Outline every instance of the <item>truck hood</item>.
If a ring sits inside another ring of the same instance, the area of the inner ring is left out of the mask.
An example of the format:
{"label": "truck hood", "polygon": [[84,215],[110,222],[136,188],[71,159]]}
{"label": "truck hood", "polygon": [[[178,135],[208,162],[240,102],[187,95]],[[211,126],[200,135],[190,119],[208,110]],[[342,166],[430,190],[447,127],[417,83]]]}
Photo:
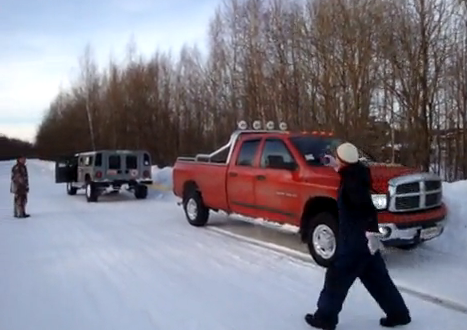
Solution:
{"label": "truck hood", "polygon": [[408,167],[403,166],[398,164],[376,163],[370,163],[366,165],[368,165],[370,169],[371,174],[373,183],[373,188],[375,193],[385,194],[388,190],[388,181],[395,177],[416,173],[420,173],[420,171],[416,169]]}

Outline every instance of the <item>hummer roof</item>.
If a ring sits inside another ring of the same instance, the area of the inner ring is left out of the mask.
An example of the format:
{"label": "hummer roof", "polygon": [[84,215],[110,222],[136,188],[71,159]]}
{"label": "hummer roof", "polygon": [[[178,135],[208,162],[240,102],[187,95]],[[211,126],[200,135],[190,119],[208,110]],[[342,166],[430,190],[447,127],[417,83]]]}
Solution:
{"label": "hummer roof", "polygon": [[98,153],[117,154],[126,154],[143,153],[147,153],[147,151],[143,150],[136,150],[118,149],[103,149],[101,150],[89,151],[77,153],[76,152],[75,156],[83,156],[94,155]]}

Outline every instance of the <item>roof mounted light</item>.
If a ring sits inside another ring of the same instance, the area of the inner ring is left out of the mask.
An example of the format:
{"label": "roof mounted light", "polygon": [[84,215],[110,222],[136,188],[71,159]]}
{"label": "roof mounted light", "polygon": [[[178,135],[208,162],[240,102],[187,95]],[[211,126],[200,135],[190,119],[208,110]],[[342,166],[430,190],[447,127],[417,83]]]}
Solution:
{"label": "roof mounted light", "polygon": [[258,130],[261,129],[261,122],[258,120],[256,120],[254,121],[252,126],[254,130]]}
{"label": "roof mounted light", "polygon": [[272,121],[268,121],[266,125],[266,129],[269,130],[273,130],[274,128],[274,122]]}
{"label": "roof mounted light", "polygon": [[238,129],[242,130],[246,130],[248,126],[246,121],[242,120],[243,121],[239,121],[237,125],[238,127]]}
{"label": "roof mounted light", "polygon": [[285,122],[281,122],[279,125],[279,129],[282,131],[286,131],[287,129],[287,124]]}

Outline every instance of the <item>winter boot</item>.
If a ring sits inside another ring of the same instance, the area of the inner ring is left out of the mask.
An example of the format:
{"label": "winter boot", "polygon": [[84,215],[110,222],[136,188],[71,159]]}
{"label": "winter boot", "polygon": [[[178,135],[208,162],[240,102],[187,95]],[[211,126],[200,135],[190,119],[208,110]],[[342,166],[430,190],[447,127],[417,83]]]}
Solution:
{"label": "winter boot", "polygon": [[410,315],[406,314],[408,315],[394,316],[388,316],[380,319],[380,325],[384,327],[392,328],[397,326],[406,325],[410,323],[411,319]]}
{"label": "winter boot", "polygon": [[312,327],[323,330],[334,330],[336,329],[336,325],[316,317],[312,314],[307,314],[306,313],[305,318],[306,323]]}

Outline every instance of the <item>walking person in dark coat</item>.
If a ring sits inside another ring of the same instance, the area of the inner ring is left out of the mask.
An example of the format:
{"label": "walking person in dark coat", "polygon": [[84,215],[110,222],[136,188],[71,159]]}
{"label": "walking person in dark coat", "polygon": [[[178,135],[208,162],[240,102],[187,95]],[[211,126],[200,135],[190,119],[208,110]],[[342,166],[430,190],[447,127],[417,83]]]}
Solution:
{"label": "walking person in dark coat", "polygon": [[14,217],[19,218],[26,218],[31,216],[25,212],[25,208],[27,203],[27,195],[29,192],[29,186],[28,173],[26,165],[26,159],[23,157],[19,157],[17,163],[12,167],[11,174],[11,191],[14,195]]}
{"label": "walking person in dark coat", "polygon": [[386,327],[393,327],[410,323],[411,319],[409,311],[400,293],[390,277],[384,261],[379,250],[379,234],[376,208],[374,207],[371,196],[371,177],[369,168],[360,162],[357,148],[349,143],[343,143],[337,148],[336,157],[336,169],[342,178],[338,192],[338,214],[339,222],[337,240],[337,249],[335,258],[326,272],[325,283],[318,300],[316,313],[305,315],[305,321],[314,328],[329,330],[335,329],[338,322],[338,317],[348,292],[354,281],[358,278],[385,313],[386,317],[380,319],[380,325]]}

